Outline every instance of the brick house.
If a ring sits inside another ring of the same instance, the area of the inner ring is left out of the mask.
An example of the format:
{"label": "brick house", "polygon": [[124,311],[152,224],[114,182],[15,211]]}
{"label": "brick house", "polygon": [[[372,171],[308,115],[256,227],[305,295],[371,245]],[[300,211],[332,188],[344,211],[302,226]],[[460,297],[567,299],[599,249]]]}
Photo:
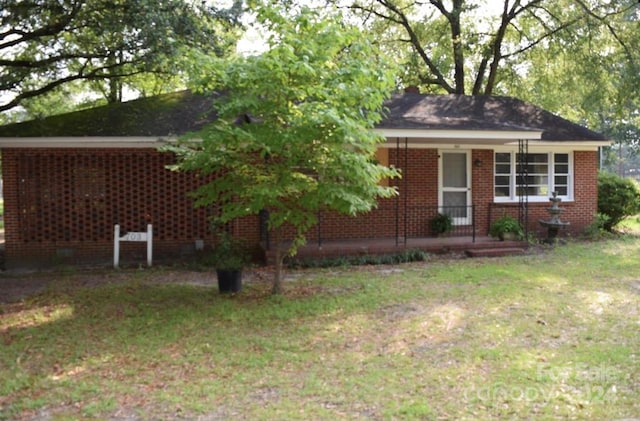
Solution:
{"label": "brick house", "polygon": [[[154,226],[154,259],[175,259],[194,254],[200,247],[212,245],[207,209],[195,209],[187,193],[203,182],[193,175],[173,173],[164,168],[174,160],[172,155],[157,151],[160,145],[184,133],[199,129],[216,117],[210,99],[185,91],[0,127],[5,207],[5,263],[7,268],[61,264],[110,264],[113,255],[113,226],[119,223],[124,231],[143,231],[149,222]],[[577,234],[591,223],[596,212],[598,148],[611,143],[601,135],[531,105],[512,98],[405,93],[393,96],[388,102],[388,116],[376,129],[388,139],[377,152],[378,161],[402,169],[403,179],[390,181],[400,191],[397,198],[381,200],[376,210],[354,218],[328,213],[320,215],[320,224],[308,236],[310,244],[357,240],[364,244],[375,239],[393,239],[396,246],[406,246],[409,239],[433,237],[429,222],[439,211],[451,214],[456,228],[453,233],[471,242],[478,238],[486,238],[492,220],[507,213],[520,218],[531,232],[541,232],[538,220],[545,217],[551,191],[557,191],[565,210],[561,219],[571,222],[565,234]],[[234,233],[265,249],[269,243],[258,216],[234,222]],[[123,243],[122,260],[144,261],[145,247],[139,243]]]}

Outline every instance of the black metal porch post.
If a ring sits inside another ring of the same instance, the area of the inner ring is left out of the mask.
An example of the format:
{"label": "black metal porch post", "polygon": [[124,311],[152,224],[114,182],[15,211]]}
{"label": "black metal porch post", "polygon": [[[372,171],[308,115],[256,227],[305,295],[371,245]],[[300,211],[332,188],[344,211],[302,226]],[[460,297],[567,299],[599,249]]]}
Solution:
{"label": "black metal porch post", "polygon": [[[396,246],[400,245],[399,244],[399,214],[400,194],[396,195],[395,208],[395,234]],[[400,168],[400,140],[398,136],[396,139],[396,168]]]}
{"label": "black metal porch post", "polygon": [[516,187],[516,193],[518,194],[519,202],[519,206],[518,221],[524,229],[525,238],[528,238],[528,197],[529,193],[528,188],[528,139],[519,139],[518,144],[517,167],[517,175],[518,181]]}
{"label": "black metal porch post", "polygon": [[471,207],[472,227],[472,242],[475,243],[476,241],[476,206],[472,202]]}
{"label": "black metal porch post", "polygon": [[407,216],[408,208],[408,182],[407,178],[408,166],[408,139],[409,138],[405,137],[404,154],[404,167],[403,180],[405,193],[404,196],[404,245],[407,246],[408,226],[408,220]]}
{"label": "black metal porch post", "polygon": [[321,212],[318,212],[317,217],[317,236],[318,248],[321,249],[322,247],[322,223]]}

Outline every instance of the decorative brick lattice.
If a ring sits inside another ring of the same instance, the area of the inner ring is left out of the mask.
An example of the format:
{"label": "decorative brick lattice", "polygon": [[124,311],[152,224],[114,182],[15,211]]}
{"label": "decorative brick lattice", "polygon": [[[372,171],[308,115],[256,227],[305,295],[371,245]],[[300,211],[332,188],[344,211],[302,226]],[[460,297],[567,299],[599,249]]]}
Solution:
{"label": "decorative brick lattice", "polygon": [[113,237],[113,225],[119,223],[124,231],[145,231],[148,222],[154,225],[154,238],[161,241],[183,239],[191,241],[195,238],[206,238],[209,231],[206,209],[194,209],[192,200],[187,194],[198,186],[199,180],[191,174],[172,173],[164,167],[174,159],[171,155],[148,150],[134,149],[120,150],[106,149],[99,150],[79,149],[16,150],[16,166],[18,226],[17,238],[23,242],[111,241]]}

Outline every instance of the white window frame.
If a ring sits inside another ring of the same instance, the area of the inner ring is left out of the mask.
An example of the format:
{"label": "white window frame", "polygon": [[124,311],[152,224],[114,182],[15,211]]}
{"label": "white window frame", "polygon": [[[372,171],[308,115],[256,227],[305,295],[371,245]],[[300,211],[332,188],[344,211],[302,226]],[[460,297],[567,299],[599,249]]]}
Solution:
{"label": "white window frame", "polygon": [[[493,191],[495,203],[510,203],[519,201],[519,196],[516,195],[517,173],[517,163],[516,158],[518,151],[494,149],[493,178]],[[567,195],[557,195],[565,202],[574,200],[574,160],[573,151],[566,150],[550,151],[529,150],[529,154],[546,154],[548,157],[547,166],[548,164],[548,188],[549,194],[544,196],[538,195],[532,195],[528,196],[528,202],[547,202],[555,188],[555,155],[558,154],[568,155],[568,172]],[[509,196],[495,196],[496,176],[500,176],[496,171],[496,162],[495,158],[497,153],[510,153],[510,175]],[[560,175],[566,175],[562,172]]]}

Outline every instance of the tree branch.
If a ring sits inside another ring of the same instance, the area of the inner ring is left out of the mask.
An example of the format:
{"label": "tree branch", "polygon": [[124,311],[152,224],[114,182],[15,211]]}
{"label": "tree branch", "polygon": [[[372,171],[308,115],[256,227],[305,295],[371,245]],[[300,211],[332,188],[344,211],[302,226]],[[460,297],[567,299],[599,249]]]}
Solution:
{"label": "tree branch", "polygon": [[127,72],[115,74],[109,74],[107,71],[125,64],[132,64],[130,63],[121,63],[114,65],[98,67],[85,74],[86,63],[78,73],[55,80],[37,89],[22,92],[16,96],[10,101],[4,104],[0,104],[0,112],[8,110],[17,106],[24,100],[38,96],[51,91],[63,84],[78,80],[101,80],[114,79],[131,76],[146,72],[141,69],[137,69]]}
{"label": "tree branch", "polygon": [[4,60],[0,59],[0,66],[7,67],[33,69],[41,68],[61,61],[77,59],[103,59],[109,56],[105,54],[62,54],[45,59],[36,61],[26,60]]}
{"label": "tree branch", "polygon": [[34,40],[38,38],[55,35],[65,30],[69,24],[77,15],[84,4],[84,0],[81,0],[74,4],[74,7],[70,10],[69,14],[63,16],[60,20],[30,32],[14,28],[4,33],[0,34],[0,39],[4,39],[9,36],[14,35],[19,35],[19,37],[17,38],[0,44],[0,50],[2,49],[9,48],[22,43]]}
{"label": "tree branch", "polygon": [[411,41],[411,45],[434,76],[434,80],[436,80],[438,85],[445,89],[449,93],[455,93],[456,89],[449,84],[435,64],[430,58],[426,52],[422,47],[418,37],[405,14],[393,4],[386,0],[375,0],[380,4],[398,16],[399,23],[406,31]]}
{"label": "tree branch", "polygon": [[574,19],[561,25],[544,34],[532,42],[523,47],[516,50],[512,52],[502,55],[501,58],[509,58],[518,55],[527,51],[541,43],[544,40],[552,36],[561,31],[566,29],[579,21],[579,19]]}
{"label": "tree branch", "polygon": [[599,21],[606,26],[608,30],[614,38],[624,50],[628,58],[631,62],[634,67],[636,66],[636,61],[631,49],[627,45],[619,36],[615,29],[607,20],[608,17],[618,14],[623,13],[637,6],[631,5],[619,11],[613,12],[600,16],[591,10],[589,8],[582,0],[575,0],[578,4],[586,13],[594,18]]}
{"label": "tree branch", "polygon": [[[504,0],[500,26],[497,31],[490,46],[491,55],[486,58],[489,63],[489,73],[487,77],[487,82],[484,91],[484,95],[491,95],[494,89],[501,60],[505,58],[501,51],[503,42],[506,35],[507,29],[513,20],[525,11],[535,7],[544,0],[533,0],[526,4],[521,6],[520,1],[515,1],[510,9],[508,6],[508,0]],[[479,94],[487,63],[481,63],[474,87],[474,94]]]}

